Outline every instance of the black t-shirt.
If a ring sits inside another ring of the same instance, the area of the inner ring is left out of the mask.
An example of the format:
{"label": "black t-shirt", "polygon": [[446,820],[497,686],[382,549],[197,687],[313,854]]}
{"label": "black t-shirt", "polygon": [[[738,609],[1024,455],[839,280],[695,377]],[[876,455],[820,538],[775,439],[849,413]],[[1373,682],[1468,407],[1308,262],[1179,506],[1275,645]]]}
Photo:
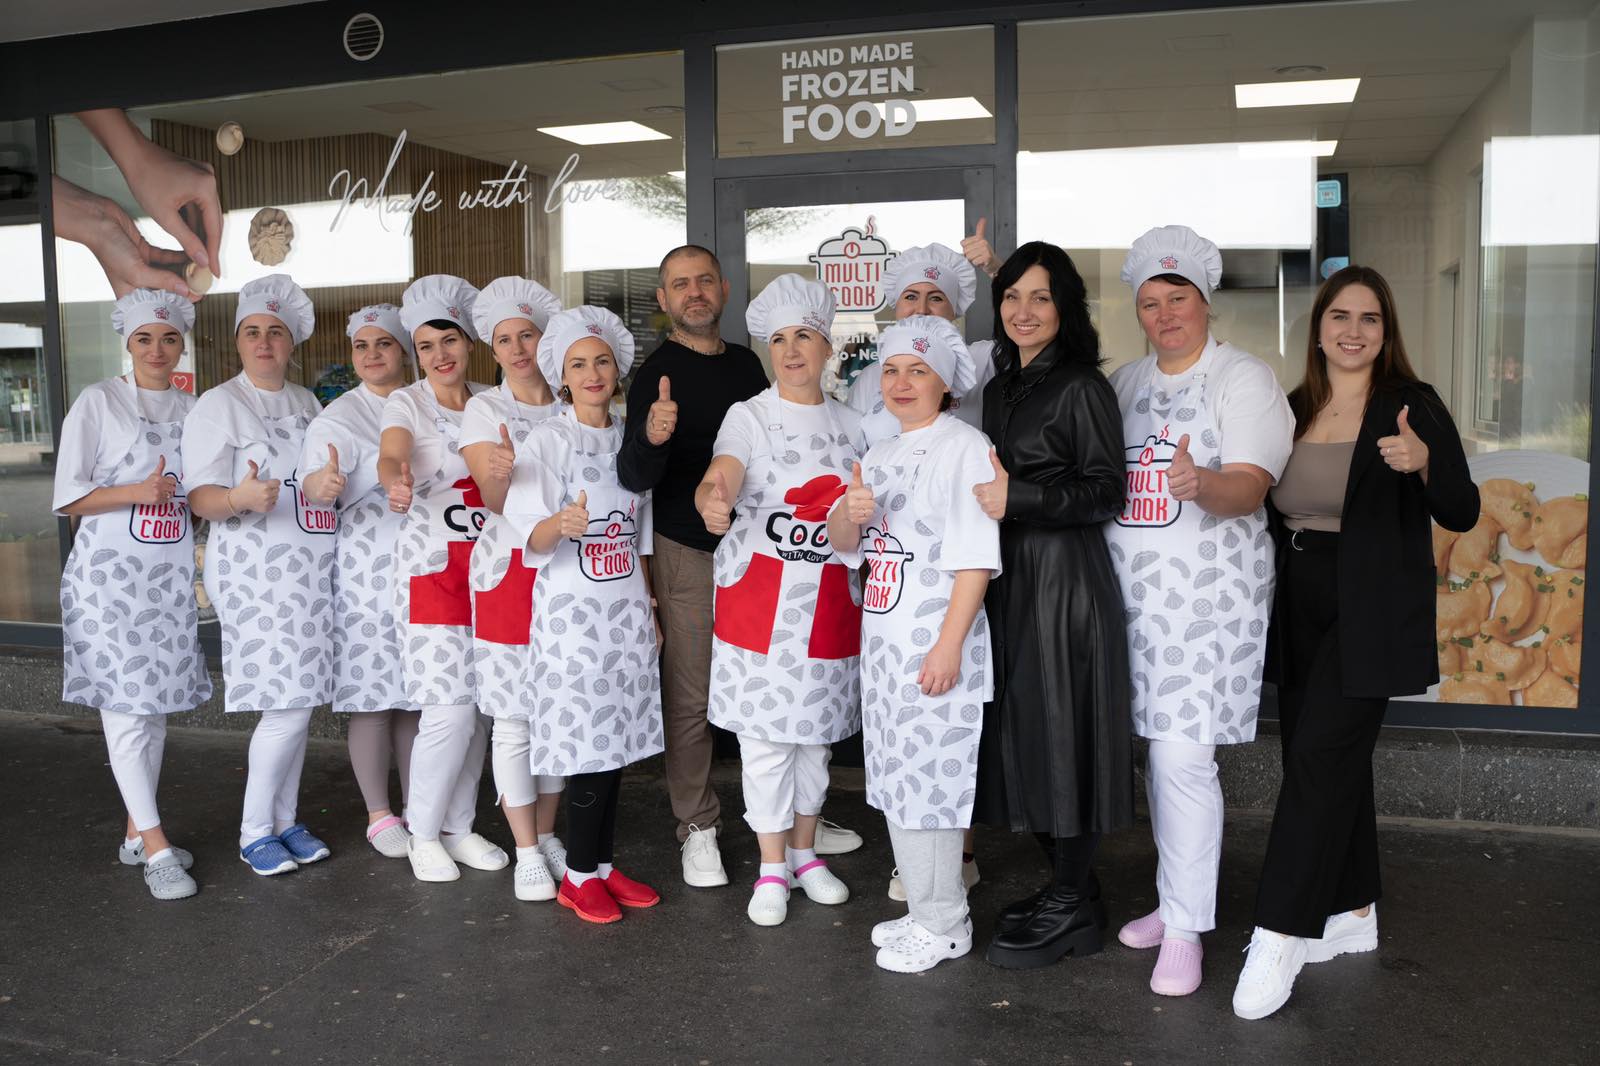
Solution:
{"label": "black t-shirt", "polygon": [[[619,481],[633,492],[652,490],[653,524],[656,533],[677,542],[704,551],[713,551],[721,538],[708,532],[694,504],[694,492],[710,464],[713,446],[727,411],[735,404],[751,398],[770,385],[758,357],[750,348],[730,343],[720,355],[706,355],[667,339],[637,369],[627,395],[628,417],[618,462]],[[673,437],[661,446],[651,445],[646,435],[648,410],[659,397],[659,381],[664,375],[669,381],[671,398],[678,406],[678,420]]]}

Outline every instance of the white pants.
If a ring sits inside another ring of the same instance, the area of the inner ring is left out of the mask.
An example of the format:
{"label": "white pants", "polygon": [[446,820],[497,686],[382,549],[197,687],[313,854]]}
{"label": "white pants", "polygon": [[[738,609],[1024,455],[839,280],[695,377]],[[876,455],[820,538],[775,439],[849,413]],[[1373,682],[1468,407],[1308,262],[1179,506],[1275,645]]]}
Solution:
{"label": "white pants", "polygon": [[298,792],[307,744],[312,708],[263,711],[250,741],[240,840],[241,848],[263,837],[280,833],[296,823]]}
{"label": "white pants", "polygon": [[427,705],[421,709],[419,730],[412,752],[411,779],[407,809],[410,832],[419,840],[436,841],[442,832],[454,835],[469,833],[472,828],[487,743],[488,730],[474,703],[447,705]]}
{"label": "white pants", "polygon": [[937,936],[953,935],[962,929],[968,916],[967,899],[961,871],[965,829],[904,829],[890,821],[888,825],[895,863],[907,896],[908,908],[913,919]]}
{"label": "white pants", "polygon": [[821,813],[829,783],[828,764],[832,750],[825,744],[774,743],[740,734],[743,794],[746,807],[745,820],[753,831],[759,833],[782,833],[793,827],[796,814],[810,817]]}
{"label": "white pants", "polygon": [[1218,874],[1223,833],[1224,804],[1213,745],[1151,739],[1146,771],[1147,796],[1158,857],[1157,882],[1160,918],[1168,927],[1198,933],[1214,929]]}
{"label": "white pants", "polygon": [[156,792],[162,761],[167,728],[165,715],[131,714],[103,708],[100,712],[111,767],[125,807],[137,830],[146,831],[161,824],[156,803]]}
{"label": "white pants", "polygon": [[565,777],[560,775],[534,775],[531,769],[530,720],[518,717],[495,717],[492,729],[491,762],[498,800],[510,807],[521,807],[535,802],[538,796],[561,793],[565,785]]}

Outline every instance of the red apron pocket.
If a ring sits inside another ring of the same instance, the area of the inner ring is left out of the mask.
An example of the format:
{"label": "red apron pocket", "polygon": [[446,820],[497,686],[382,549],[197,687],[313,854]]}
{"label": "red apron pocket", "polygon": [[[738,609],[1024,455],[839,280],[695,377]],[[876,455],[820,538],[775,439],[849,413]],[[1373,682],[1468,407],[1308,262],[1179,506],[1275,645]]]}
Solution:
{"label": "red apron pocket", "polygon": [[468,575],[469,558],[473,547],[473,541],[452,541],[447,544],[447,563],[444,570],[433,574],[414,576],[409,579],[410,601],[409,624],[472,626],[472,601]]}
{"label": "red apron pocket", "polygon": [[716,587],[714,604],[714,633],[716,637],[733,646],[761,654],[769,654],[781,583],[783,563],[772,556],[757,554],[751,560],[745,574],[733,585]]}
{"label": "red apron pocket", "polygon": [[532,612],[532,592],[537,571],[522,564],[522,548],[512,549],[509,568],[499,583],[491,591],[474,593],[474,635],[483,641],[507,645],[525,645],[529,643]]}
{"label": "red apron pocket", "polygon": [[808,653],[809,658],[827,660],[850,658],[859,655],[862,618],[862,609],[851,597],[849,585],[849,569],[841,564],[830,563],[823,565]]}

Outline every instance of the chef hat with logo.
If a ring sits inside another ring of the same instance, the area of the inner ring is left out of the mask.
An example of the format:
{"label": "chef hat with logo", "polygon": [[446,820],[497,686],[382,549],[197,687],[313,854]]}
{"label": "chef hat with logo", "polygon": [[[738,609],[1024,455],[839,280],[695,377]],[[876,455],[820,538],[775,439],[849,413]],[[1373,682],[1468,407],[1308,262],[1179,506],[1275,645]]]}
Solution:
{"label": "chef hat with logo", "polygon": [[432,321],[442,320],[451,322],[461,329],[469,341],[479,339],[472,325],[474,307],[479,291],[464,279],[452,275],[436,274],[422,277],[411,283],[403,293],[400,319],[407,334],[413,336],[418,328]]}
{"label": "chef hat with logo", "polygon": [[765,340],[775,333],[792,326],[802,326],[815,330],[831,340],[836,301],[832,291],[819,281],[805,278],[798,274],[788,273],[773,279],[747,307],[746,318],[748,330],[752,337]]}
{"label": "chef hat with logo", "polygon": [[401,346],[409,356],[414,356],[413,344],[410,334],[403,326],[399,308],[391,304],[383,303],[364,307],[352,314],[347,322],[346,335],[353,340],[360,329],[371,326],[376,327],[390,334]]}
{"label": "chef hat with logo", "polygon": [[1221,279],[1223,266],[1221,253],[1216,245],[1187,226],[1170,225],[1151,229],[1136,240],[1130,248],[1121,271],[1121,280],[1130,285],[1136,298],[1140,287],[1151,278],[1164,274],[1175,274],[1193,283],[1207,303]]}
{"label": "chef hat with logo", "polygon": [[627,373],[634,361],[635,346],[633,337],[620,318],[606,308],[589,305],[581,305],[559,312],[550,318],[538,347],[537,355],[540,371],[553,388],[560,388],[565,358],[571,347],[586,337],[597,337],[605,341],[614,355],[618,368],[619,378]]}
{"label": "chef hat with logo", "polygon": [[314,312],[312,303],[305,291],[286,274],[278,273],[249,281],[239,291],[234,326],[236,333],[246,317],[257,314],[266,314],[277,318],[288,330],[295,345],[302,343],[311,336],[314,326]]}
{"label": "chef hat with logo", "polygon": [[918,283],[929,283],[937,287],[953,305],[957,316],[964,314],[974,301],[977,289],[976,270],[964,256],[944,245],[934,243],[929,245],[904,249],[892,260],[886,276],[885,289],[892,304],[898,301],[905,290]]}
{"label": "chef hat with logo", "polygon": [[473,326],[481,339],[492,345],[495,329],[500,323],[509,319],[524,319],[530,321],[542,333],[547,327],[550,318],[562,310],[559,299],[545,287],[523,277],[507,276],[493,280],[479,292],[472,311]]}
{"label": "chef hat with logo", "polygon": [[970,391],[976,380],[976,366],[970,350],[954,325],[941,317],[929,315],[916,315],[896,322],[886,328],[878,339],[878,360],[883,365],[897,355],[913,355],[922,360],[940,376],[948,391],[959,397]]}
{"label": "chef hat with logo", "polygon": [[187,299],[167,291],[141,288],[129,292],[116,300],[111,315],[112,328],[121,336],[127,338],[143,326],[161,324],[170,326],[180,333],[187,333],[192,330],[195,318],[193,304]]}

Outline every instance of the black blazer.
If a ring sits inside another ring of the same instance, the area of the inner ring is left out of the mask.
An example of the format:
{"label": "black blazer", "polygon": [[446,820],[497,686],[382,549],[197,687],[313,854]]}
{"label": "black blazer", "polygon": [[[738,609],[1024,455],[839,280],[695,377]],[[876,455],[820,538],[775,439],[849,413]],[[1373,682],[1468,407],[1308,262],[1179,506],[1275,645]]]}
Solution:
{"label": "black blazer", "polygon": [[[1370,397],[1353,453],[1343,508],[1337,558],[1339,578],[1338,631],[1344,696],[1378,698],[1420,694],[1439,680],[1436,638],[1436,577],[1429,518],[1448,529],[1465,533],[1479,519],[1479,492],[1470,475],[1459,434],[1441,399],[1432,387],[1419,381],[1378,390]],[[1376,441],[1396,433],[1399,410],[1409,404],[1409,425],[1429,449],[1428,479],[1394,471],[1382,460]],[[1282,677],[1282,636],[1294,620],[1281,615],[1275,603],[1268,640],[1266,677],[1276,682]],[[1281,582],[1290,547],[1289,533],[1276,509],[1270,509]]]}

